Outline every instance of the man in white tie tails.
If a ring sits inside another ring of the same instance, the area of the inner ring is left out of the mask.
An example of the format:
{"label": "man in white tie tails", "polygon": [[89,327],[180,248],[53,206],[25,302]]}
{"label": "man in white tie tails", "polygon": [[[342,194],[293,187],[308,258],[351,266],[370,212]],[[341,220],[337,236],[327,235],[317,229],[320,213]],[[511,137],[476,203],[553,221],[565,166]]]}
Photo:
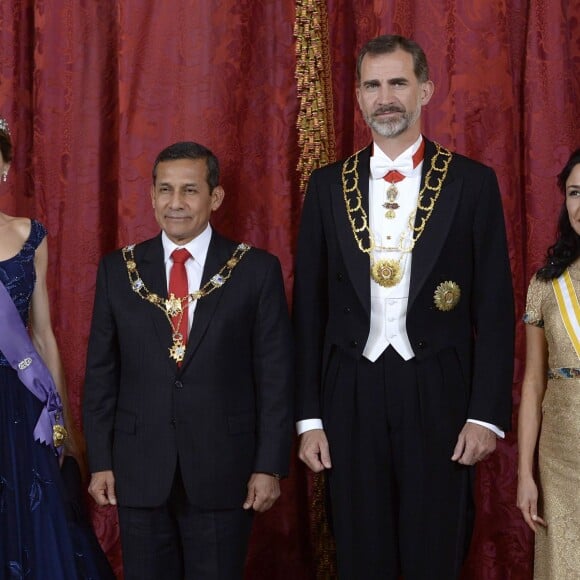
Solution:
{"label": "man in white tie tails", "polygon": [[426,139],[421,133],[421,111],[433,94],[426,58],[420,46],[405,37],[392,35],[375,38],[363,46],[357,62],[357,104],[372,132],[373,143],[349,158],[313,172],[305,199],[297,253],[294,295],[294,316],[297,357],[297,427],[300,438],[299,457],[315,472],[326,470],[332,528],[336,541],[340,580],[368,579],[451,580],[458,577],[470,541],[473,513],[471,489],[473,465],[491,453],[510,425],[514,319],[512,287],[500,193],[493,170]]}

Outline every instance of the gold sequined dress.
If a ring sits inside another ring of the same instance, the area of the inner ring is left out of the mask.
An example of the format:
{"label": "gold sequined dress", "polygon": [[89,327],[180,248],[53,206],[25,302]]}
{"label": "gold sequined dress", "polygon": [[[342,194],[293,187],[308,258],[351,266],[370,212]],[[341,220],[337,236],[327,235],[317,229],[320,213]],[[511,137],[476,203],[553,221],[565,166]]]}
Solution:
{"label": "gold sequined dress", "polygon": [[[539,440],[539,479],[540,505],[539,510],[548,524],[547,528],[540,528],[535,537],[535,551],[534,580],[580,580],[580,361],[564,326],[551,282],[544,282],[533,277],[529,287],[524,322],[544,328],[548,347],[548,365],[551,374],[559,378],[548,378],[542,406],[542,422]],[[580,261],[576,261],[569,269],[575,291],[580,300]]]}

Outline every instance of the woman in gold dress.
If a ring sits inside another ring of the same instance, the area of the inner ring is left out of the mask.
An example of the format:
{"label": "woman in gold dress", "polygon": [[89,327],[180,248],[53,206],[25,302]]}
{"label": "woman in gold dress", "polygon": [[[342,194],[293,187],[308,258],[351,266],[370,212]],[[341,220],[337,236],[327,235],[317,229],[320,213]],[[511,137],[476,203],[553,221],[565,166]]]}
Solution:
{"label": "woman in gold dress", "polygon": [[[535,533],[534,580],[580,580],[580,307],[579,303],[580,289],[580,148],[571,156],[558,178],[558,184],[566,198],[560,215],[556,243],[549,249],[545,265],[536,273],[529,286],[525,313],[527,350],[518,427],[519,452],[518,473],[518,505],[526,522]],[[537,471],[535,467],[536,446],[538,450]]]}

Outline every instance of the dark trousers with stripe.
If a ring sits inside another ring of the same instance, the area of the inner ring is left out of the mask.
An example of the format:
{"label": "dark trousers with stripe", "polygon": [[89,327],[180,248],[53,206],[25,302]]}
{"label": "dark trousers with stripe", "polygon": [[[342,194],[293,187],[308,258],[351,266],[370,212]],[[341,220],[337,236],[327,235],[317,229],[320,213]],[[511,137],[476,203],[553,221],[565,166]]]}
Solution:
{"label": "dark trousers with stripe", "polygon": [[242,578],[252,521],[252,512],[241,509],[212,511],[199,509],[189,503],[178,467],[171,493],[166,504],[153,508],[119,507],[119,515],[125,580],[234,580]]}
{"label": "dark trousers with stripe", "polygon": [[357,360],[337,351],[333,353],[329,364],[323,397],[323,416],[333,467],[327,474],[331,524],[336,541],[339,580],[395,580],[402,574],[405,580],[452,580],[458,577],[470,540],[473,517],[471,485],[472,468],[462,466],[450,460],[459,433],[466,419],[468,392],[454,349],[450,349],[426,361],[404,361],[390,346],[374,364],[364,358]]}

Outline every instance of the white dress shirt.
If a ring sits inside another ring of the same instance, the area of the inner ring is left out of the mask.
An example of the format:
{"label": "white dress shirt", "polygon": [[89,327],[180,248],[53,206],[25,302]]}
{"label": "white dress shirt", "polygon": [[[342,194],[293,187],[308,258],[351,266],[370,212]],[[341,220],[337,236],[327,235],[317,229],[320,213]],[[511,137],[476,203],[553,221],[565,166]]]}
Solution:
{"label": "white dress shirt", "polygon": [[[167,284],[169,288],[170,273],[173,262],[171,255],[174,250],[180,248],[184,248],[188,250],[192,257],[188,259],[185,263],[188,281],[188,289],[189,293],[195,292],[200,288],[203,271],[212,234],[211,226],[208,224],[205,230],[195,238],[186,244],[180,246],[171,241],[166,234],[162,232],[162,241]],[[197,301],[189,302],[188,311],[188,334],[191,329]]]}

